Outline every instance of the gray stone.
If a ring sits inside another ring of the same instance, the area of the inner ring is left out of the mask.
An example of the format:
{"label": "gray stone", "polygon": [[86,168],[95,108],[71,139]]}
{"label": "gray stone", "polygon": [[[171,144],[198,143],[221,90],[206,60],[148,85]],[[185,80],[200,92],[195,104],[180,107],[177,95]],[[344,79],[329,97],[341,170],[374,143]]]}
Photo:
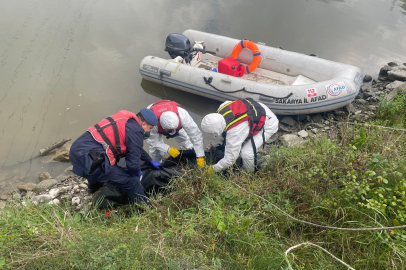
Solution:
{"label": "gray stone", "polygon": [[371,82],[372,81],[372,77],[369,75],[365,75],[364,80],[363,78],[363,82]]}
{"label": "gray stone", "polygon": [[360,89],[362,93],[363,92],[366,92],[371,91],[372,87],[372,84],[368,83],[364,84],[363,84]]}
{"label": "gray stone", "polygon": [[6,204],[6,201],[0,201],[0,209],[1,209],[5,208]]}
{"label": "gray stone", "polygon": [[304,140],[296,135],[292,134],[286,134],[281,137],[282,142],[288,146],[291,147],[297,147],[303,144],[304,142]]}
{"label": "gray stone", "polygon": [[89,187],[87,185],[82,183],[82,184],[79,185],[80,188],[86,189]]}
{"label": "gray stone", "polygon": [[55,199],[51,201],[50,200],[48,204],[52,205],[56,205],[60,204],[60,201],[57,199]]}
{"label": "gray stone", "polygon": [[345,116],[346,114],[344,111],[340,110],[335,110],[334,113],[336,116]]}
{"label": "gray stone", "polygon": [[56,188],[52,188],[49,192],[50,195],[54,197],[57,197],[60,193],[60,189]]}
{"label": "gray stone", "polygon": [[72,200],[72,204],[73,206],[78,205],[79,205],[81,200],[80,199],[79,197],[73,197]]}
{"label": "gray stone", "polygon": [[388,75],[388,71],[390,71],[393,69],[389,66],[385,66],[380,69],[380,70],[378,79],[381,80],[381,77],[387,77]]}
{"label": "gray stone", "polygon": [[64,162],[69,161],[69,153],[71,145],[72,144],[65,144],[59,149],[58,149],[56,153],[52,159],[54,161]]}
{"label": "gray stone", "polygon": [[365,100],[373,96],[373,92],[365,92],[363,93],[362,94],[362,99],[366,99]]}
{"label": "gray stone", "polygon": [[376,111],[376,106],[374,105],[368,105],[367,108],[371,111]]}
{"label": "gray stone", "polygon": [[31,191],[27,191],[26,196],[25,194],[25,198],[30,199],[32,199],[35,195],[35,193]]}
{"label": "gray stone", "polygon": [[298,132],[298,136],[302,137],[300,138],[305,138],[309,136],[308,132],[304,131],[306,130],[302,130]]}
{"label": "gray stone", "polygon": [[331,129],[329,128],[331,127],[326,126],[325,128],[324,126],[324,130],[326,130],[326,131]]}
{"label": "gray stone", "polygon": [[65,170],[66,173],[72,173],[73,167],[74,166],[71,166],[66,169]]}
{"label": "gray stone", "polygon": [[17,186],[18,188],[19,189],[25,191],[31,191],[35,188],[37,184],[33,183],[28,183],[24,184],[21,184]]}
{"label": "gray stone", "polygon": [[291,127],[293,127],[296,123],[296,122],[292,117],[288,116],[284,117],[280,120],[280,123],[282,123]]}
{"label": "gray stone", "polygon": [[394,67],[399,65],[395,62],[389,62],[387,65],[391,67]]}
{"label": "gray stone", "polygon": [[317,134],[318,130],[318,128],[313,128],[315,129],[311,129],[311,131],[313,134]]}
{"label": "gray stone", "polygon": [[298,120],[302,122],[303,122],[307,120],[307,116],[309,115],[299,115]]}
{"label": "gray stone", "polygon": [[11,197],[9,194],[3,194],[5,193],[1,194],[0,195],[0,200],[8,201],[7,200]]}
{"label": "gray stone", "polygon": [[40,195],[34,196],[31,200],[32,202],[36,202],[40,203],[49,201],[53,199],[53,196],[48,194],[42,194],[44,195]]}
{"label": "gray stone", "polygon": [[322,118],[321,114],[314,114],[316,115],[312,115],[312,122],[317,123],[322,123],[323,121],[323,116]]}
{"label": "gray stone", "polygon": [[360,110],[355,112],[354,111],[354,115],[358,115],[362,113],[362,111]]}
{"label": "gray stone", "polygon": [[348,113],[353,113],[357,110],[356,109],[353,104],[347,104],[349,105],[345,106],[345,110],[346,109]]}
{"label": "gray stone", "polygon": [[63,193],[72,189],[74,187],[70,186],[66,186],[61,188],[61,192]]}
{"label": "gray stone", "polygon": [[404,84],[406,84],[405,82],[399,81],[395,81],[391,83],[387,85],[386,84],[386,88],[390,89],[391,90],[392,90]]}
{"label": "gray stone", "polygon": [[388,79],[391,81],[395,81],[397,80],[402,81],[406,81],[406,69],[396,69],[398,70],[393,70],[388,72]]}
{"label": "gray stone", "polygon": [[406,82],[405,84],[399,85],[399,86],[395,88],[395,91],[403,93],[406,93]]}
{"label": "gray stone", "polygon": [[48,172],[43,172],[39,174],[39,178],[40,182],[44,180],[50,179],[52,178]]}
{"label": "gray stone", "polygon": [[385,97],[386,100],[389,101],[395,96],[397,92],[404,93],[406,93],[406,84],[403,84],[399,86],[392,91],[387,95]]}
{"label": "gray stone", "polygon": [[41,192],[42,192],[50,188],[56,184],[58,183],[58,181],[54,179],[48,179],[43,181],[38,184],[37,185],[33,190],[33,191],[38,193]]}
{"label": "gray stone", "polygon": [[15,200],[21,200],[21,194],[19,193],[13,193],[12,195],[12,199]]}
{"label": "gray stone", "polygon": [[356,103],[361,104],[363,104],[367,103],[366,100],[362,99],[358,99],[357,98]]}

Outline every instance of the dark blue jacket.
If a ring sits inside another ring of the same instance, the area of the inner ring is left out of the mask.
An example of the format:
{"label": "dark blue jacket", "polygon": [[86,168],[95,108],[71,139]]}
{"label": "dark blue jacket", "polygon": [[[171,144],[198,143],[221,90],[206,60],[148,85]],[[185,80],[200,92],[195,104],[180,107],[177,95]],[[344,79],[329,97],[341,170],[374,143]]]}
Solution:
{"label": "dark blue jacket", "polygon": [[[103,146],[95,140],[90,133],[87,131],[79,137],[72,145],[70,151],[70,160],[73,165],[73,173],[86,178],[90,170],[93,161],[88,154],[92,150],[96,152],[99,156],[102,155],[106,158],[101,166],[102,174],[107,176],[110,173],[112,165],[111,166],[105,152]],[[129,119],[126,125],[125,131],[127,154],[125,160],[127,169],[131,176],[138,176],[140,173],[140,161],[149,162],[152,160],[143,148],[143,141],[144,131],[140,125],[133,119]],[[109,179],[102,179],[99,181],[104,182]]]}

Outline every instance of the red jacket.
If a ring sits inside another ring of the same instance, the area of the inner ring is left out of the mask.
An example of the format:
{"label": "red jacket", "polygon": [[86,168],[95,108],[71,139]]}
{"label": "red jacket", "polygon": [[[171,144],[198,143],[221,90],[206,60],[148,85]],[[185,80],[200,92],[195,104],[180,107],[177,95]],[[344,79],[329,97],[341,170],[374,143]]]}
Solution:
{"label": "red jacket", "polygon": [[226,132],[230,129],[246,121],[249,121],[250,132],[248,136],[254,136],[259,133],[265,123],[266,114],[265,110],[259,103],[249,98],[241,100],[236,100],[227,104],[219,109],[217,113],[221,114],[225,119],[226,123],[226,127],[224,131]]}
{"label": "red jacket", "polygon": [[95,125],[87,129],[92,135],[94,139],[98,142],[103,145],[106,150],[106,154],[108,157],[111,165],[115,165],[121,157],[125,157],[127,152],[126,145],[125,128],[127,121],[131,118],[135,119],[139,124],[139,121],[135,114],[128,111],[122,110],[117,113],[107,118],[102,120]]}
{"label": "red jacket", "polygon": [[179,124],[175,131],[179,131],[182,127],[181,122],[178,111],[178,106],[181,107],[181,105],[173,101],[165,100],[158,100],[149,108],[154,112],[158,119],[158,123],[157,125],[158,129],[158,133],[164,134],[165,135],[169,135],[165,129],[164,130],[160,123],[160,118],[163,112],[170,111],[175,112],[178,117],[179,121]]}

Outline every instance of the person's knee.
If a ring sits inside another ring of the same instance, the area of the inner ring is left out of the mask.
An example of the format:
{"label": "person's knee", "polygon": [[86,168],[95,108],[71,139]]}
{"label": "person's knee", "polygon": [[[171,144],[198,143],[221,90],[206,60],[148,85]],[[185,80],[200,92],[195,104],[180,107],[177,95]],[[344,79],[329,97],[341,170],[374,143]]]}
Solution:
{"label": "person's knee", "polygon": [[245,160],[249,160],[254,159],[254,152],[251,150],[246,149],[242,149],[242,150],[240,154],[242,159]]}

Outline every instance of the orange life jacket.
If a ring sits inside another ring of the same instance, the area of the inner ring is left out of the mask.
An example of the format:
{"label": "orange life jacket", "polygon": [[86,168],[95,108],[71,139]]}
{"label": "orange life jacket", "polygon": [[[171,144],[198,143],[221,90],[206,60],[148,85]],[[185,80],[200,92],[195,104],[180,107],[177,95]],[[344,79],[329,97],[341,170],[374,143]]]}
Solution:
{"label": "orange life jacket", "polygon": [[[167,100],[158,100],[149,108],[154,112],[158,119],[158,123],[157,125],[158,129],[158,133],[165,135],[167,138],[171,138],[176,136],[179,134],[179,130],[182,128],[181,121],[178,111],[178,106],[181,107],[181,105],[173,101]],[[160,120],[161,114],[168,111],[171,111],[175,113],[178,117],[179,120],[179,124],[174,135],[170,135],[161,125]]]}
{"label": "orange life jacket", "polygon": [[133,112],[122,110],[117,113],[113,115],[102,120],[95,125],[87,129],[92,135],[94,139],[98,142],[103,145],[106,150],[106,154],[109,159],[111,165],[118,163],[121,157],[125,157],[127,153],[126,145],[125,128],[127,121],[131,118],[135,120],[139,123],[137,116]]}
{"label": "orange life jacket", "polygon": [[219,109],[217,112],[223,116],[226,122],[225,132],[246,121],[248,121],[250,130],[249,134],[247,138],[251,136],[256,136],[263,127],[265,123],[266,115],[265,109],[257,102],[250,98],[244,99],[239,99],[229,103]]}

